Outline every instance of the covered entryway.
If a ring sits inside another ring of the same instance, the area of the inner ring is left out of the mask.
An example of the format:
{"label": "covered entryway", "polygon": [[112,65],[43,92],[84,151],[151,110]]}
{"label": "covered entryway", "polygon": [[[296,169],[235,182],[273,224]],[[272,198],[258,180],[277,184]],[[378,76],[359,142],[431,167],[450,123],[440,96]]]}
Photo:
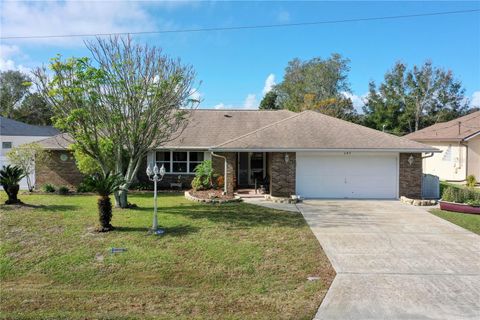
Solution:
{"label": "covered entryway", "polygon": [[356,153],[352,152],[332,153],[304,152],[298,152],[296,158],[297,158],[296,169],[296,193],[301,196],[307,198],[350,198],[391,199],[398,198],[398,153]]}

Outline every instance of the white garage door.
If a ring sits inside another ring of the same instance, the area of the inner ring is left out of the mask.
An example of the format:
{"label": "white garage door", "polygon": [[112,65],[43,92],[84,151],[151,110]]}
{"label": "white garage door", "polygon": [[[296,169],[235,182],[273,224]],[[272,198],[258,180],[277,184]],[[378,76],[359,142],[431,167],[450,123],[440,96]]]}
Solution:
{"label": "white garage door", "polygon": [[397,164],[398,159],[396,154],[343,154],[330,155],[323,153],[297,153],[296,160],[296,189],[298,195],[308,198],[379,198],[388,199],[397,198],[398,181]]}

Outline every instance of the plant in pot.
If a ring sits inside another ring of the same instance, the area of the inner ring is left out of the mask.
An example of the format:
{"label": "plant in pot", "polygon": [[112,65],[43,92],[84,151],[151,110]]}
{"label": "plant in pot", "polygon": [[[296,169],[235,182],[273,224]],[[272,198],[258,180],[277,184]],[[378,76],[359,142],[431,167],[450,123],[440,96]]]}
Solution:
{"label": "plant in pot", "polygon": [[0,171],[0,184],[4,190],[7,194],[8,198],[5,202],[5,204],[20,204],[23,202],[18,199],[18,193],[20,188],[19,183],[25,175],[24,171],[20,167],[8,165],[3,167]]}
{"label": "plant in pot", "polygon": [[100,225],[97,231],[102,232],[107,232],[112,230],[115,228],[111,225],[112,213],[112,205],[110,195],[119,190],[121,186],[124,182],[124,178],[120,175],[115,175],[107,174],[106,176],[100,175],[95,175],[90,177],[86,182],[92,190],[94,190],[99,196],[97,203],[98,208],[99,220]]}

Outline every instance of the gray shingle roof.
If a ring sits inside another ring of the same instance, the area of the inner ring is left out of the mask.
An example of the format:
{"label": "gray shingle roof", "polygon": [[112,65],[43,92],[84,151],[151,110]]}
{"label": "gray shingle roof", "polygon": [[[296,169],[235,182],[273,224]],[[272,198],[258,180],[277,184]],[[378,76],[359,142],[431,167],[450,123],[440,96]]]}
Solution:
{"label": "gray shingle roof", "polygon": [[[166,144],[161,148],[176,149],[186,148],[184,149],[241,150],[319,150],[323,149],[334,150],[392,150],[410,152],[425,152],[438,151],[435,148],[413,141],[311,111],[305,111],[301,113],[294,113],[286,110],[276,111],[199,110],[198,110],[191,113],[189,124],[179,136]],[[47,149],[66,149],[74,141],[66,134],[60,134],[38,142]]]}
{"label": "gray shingle roof", "polygon": [[480,111],[477,111],[462,117],[446,122],[436,124],[407,135],[405,137],[412,140],[419,141],[461,141],[471,136],[480,132]]}
{"label": "gray shingle roof", "polygon": [[59,150],[68,149],[68,148],[74,141],[69,134],[65,133],[61,133],[52,137],[41,140],[37,142],[37,143],[45,149],[54,150]]}
{"label": "gray shingle roof", "polygon": [[59,132],[58,130],[50,126],[40,126],[32,125],[21,122],[4,117],[0,117],[0,135],[5,136],[52,136],[58,134]]}
{"label": "gray shingle roof", "polygon": [[426,145],[369,128],[312,111],[304,111],[265,127],[215,146],[212,150],[283,150],[321,150],[325,149],[332,150],[389,150],[415,152],[428,152],[438,150]]}

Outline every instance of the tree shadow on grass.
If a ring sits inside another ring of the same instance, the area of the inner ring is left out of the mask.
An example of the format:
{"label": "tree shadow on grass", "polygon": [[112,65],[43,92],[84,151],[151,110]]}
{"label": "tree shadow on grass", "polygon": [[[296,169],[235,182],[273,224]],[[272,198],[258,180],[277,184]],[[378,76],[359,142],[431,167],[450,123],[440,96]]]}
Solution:
{"label": "tree shadow on grass", "polygon": [[243,203],[230,203],[232,204],[212,205],[202,205],[180,206],[159,208],[160,213],[185,216],[191,219],[206,219],[218,223],[226,224],[228,228],[247,228],[259,226],[277,226],[298,228],[305,226],[305,222],[300,213],[295,213],[271,209]]}
{"label": "tree shadow on grass", "polygon": [[[198,232],[200,228],[194,226],[188,225],[175,225],[177,226],[166,227],[160,226],[159,228],[163,229],[166,232],[161,236],[172,236],[170,237],[182,236]],[[146,227],[124,227],[120,226],[115,228],[113,232],[136,232],[143,233],[147,235],[149,234],[150,229]]]}
{"label": "tree shadow on grass", "polygon": [[7,211],[12,211],[25,209],[28,210],[38,210],[52,212],[59,212],[74,211],[78,209],[80,207],[73,205],[37,205],[25,203],[21,204],[9,205],[0,205],[0,209]]}

